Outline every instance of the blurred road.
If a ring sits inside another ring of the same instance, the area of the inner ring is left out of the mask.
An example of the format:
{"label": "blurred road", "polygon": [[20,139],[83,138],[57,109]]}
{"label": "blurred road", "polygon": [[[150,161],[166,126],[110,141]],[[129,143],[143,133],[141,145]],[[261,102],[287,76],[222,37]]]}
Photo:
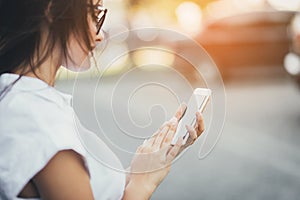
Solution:
{"label": "blurred road", "polygon": [[[207,200],[294,200],[299,199],[300,191],[300,92],[289,78],[282,73],[273,75],[270,67],[267,77],[259,72],[251,77],[242,77],[230,80],[226,83],[227,107],[227,116],[223,132],[217,145],[211,154],[203,160],[198,160],[199,144],[198,141],[174,164],[170,173],[154,194],[152,200],[170,199]],[[133,151],[142,140],[131,141],[136,135],[130,137],[120,130],[126,121],[123,115],[123,108],[117,106],[128,100],[126,91],[131,90],[131,84],[136,83],[141,84],[136,80],[144,80],[145,76],[136,76],[136,79],[128,78],[116,88],[115,83],[120,83],[121,77],[108,77],[101,79],[100,83],[94,80],[80,80],[73,91],[74,82],[61,81],[56,86],[61,90],[74,94],[74,106],[83,124],[99,134],[99,128],[94,113],[98,116],[105,137],[109,138],[114,144],[128,151]],[[144,106],[154,105],[157,91],[148,88],[147,92],[136,96],[135,110],[139,112],[130,116],[141,128],[148,119],[148,113],[143,112]],[[177,101],[173,99],[171,103],[165,103],[166,114],[162,118],[160,108],[152,107],[151,117],[158,117],[152,123],[153,127],[157,127],[162,122],[170,116],[177,105]],[[120,152],[117,148],[112,148],[126,166],[130,161],[130,155]],[[187,97],[190,91],[183,91],[179,86],[175,86],[183,99]],[[116,105],[106,97],[117,94],[114,99]],[[149,136],[152,129],[144,128]],[[172,82],[172,77],[161,77]],[[151,76],[151,72],[147,72],[147,77]],[[112,114],[118,113],[121,118]],[[171,96],[165,96],[164,98],[174,98]],[[93,106],[95,98],[97,103]],[[95,91],[95,85],[99,86]],[[127,105],[131,107],[130,101]],[[142,101],[146,104],[138,103]]]}

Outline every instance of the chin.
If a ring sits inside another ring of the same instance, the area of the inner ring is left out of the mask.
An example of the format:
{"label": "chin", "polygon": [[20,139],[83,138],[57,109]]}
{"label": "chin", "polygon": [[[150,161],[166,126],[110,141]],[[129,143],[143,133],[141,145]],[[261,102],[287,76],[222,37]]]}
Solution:
{"label": "chin", "polygon": [[62,66],[71,71],[76,72],[83,72],[89,70],[91,67],[90,59],[88,55],[84,60],[80,62],[81,61],[75,61],[77,60],[72,61],[68,60],[68,61],[62,64]]}

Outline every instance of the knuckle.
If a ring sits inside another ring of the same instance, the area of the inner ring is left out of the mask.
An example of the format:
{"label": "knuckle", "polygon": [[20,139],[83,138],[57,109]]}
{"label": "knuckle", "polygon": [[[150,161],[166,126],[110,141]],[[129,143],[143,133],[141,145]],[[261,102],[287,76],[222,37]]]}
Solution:
{"label": "knuckle", "polygon": [[163,135],[162,133],[158,135],[156,139],[154,144],[156,144],[160,142],[160,140],[161,142],[164,137],[164,133]]}
{"label": "knuckle", "polygon": [[175,157],[176,156],[176,152],[175,151],[171,151],[170,154],[171,157]]}
{"label": "knuckle", "polygon": [[176,144],[175,143],[175,148],[178,149],[181,147],[181,142]]}
{"label": "knuckle", "polygon": [[144,147],[143,149],[143,153],[151,153],[152,152],[152,148],[150,147]]}
{"label": "knuckle", "polygon": [[170,131],[175,131],[177,127],[178,126],[174,124],[170,127]]}
{"label": "knuckle", "polygon": [[142,153],[143,152],[145,147],[141,146],[140,145],[137,149],[138,154],[139,153]]}
{"label": "knuckle", "polygon": [[173,137],[169,136],[167,138],[166,136],[165,143],[170,143],[172,138]]}
{"label": "knuckle", "polygon": [[197,134],[195,133],[191,135],[190,134],[190,138],[193,140],[196,140],[197,138]]}
{"label": "knuckle", "polygon": [[163,132],[159,134],[158,137],[161,138],[165,135],[164,134]]}

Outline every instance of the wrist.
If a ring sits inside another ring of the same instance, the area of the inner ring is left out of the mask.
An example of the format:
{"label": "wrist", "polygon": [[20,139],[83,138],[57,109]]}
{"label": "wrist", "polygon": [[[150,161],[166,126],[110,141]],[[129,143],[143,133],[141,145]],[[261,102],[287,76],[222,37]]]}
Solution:
{"label": "wrist", "polygon": [[[135,179],[131,179],[125,189],[125,192],[124,197],[128,197],[123,199],[128,199],[133,200],[131,199],[137,200],[141,200],[150,199],[150,198],[157,187],[156,185],[152,184],[139,180]],[[135,195],[132,195],[133,194]]]}
{"label": "wrist", "polygon": [[156,190],[157,186],[158,185],[152,184],[151,184],[148,182],[142,181],[132,178],[129,183],[136,187],[138,187],[145,191],[147,193],[151,194]]}

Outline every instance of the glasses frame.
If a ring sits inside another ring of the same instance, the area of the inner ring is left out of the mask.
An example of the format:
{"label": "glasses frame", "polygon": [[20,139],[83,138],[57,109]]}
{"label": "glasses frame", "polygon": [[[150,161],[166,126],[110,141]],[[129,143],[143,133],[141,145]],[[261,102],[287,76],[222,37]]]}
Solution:
{"label": "glasses frame", "polygon": [[96,34],[98,35],[99,34],[102,27],[104,23],[108,9],[105,8],[101,6],[97,6],[97,10],[99,10],[100,11],[98,15],[97,16],[96,26],[97,30]]}

